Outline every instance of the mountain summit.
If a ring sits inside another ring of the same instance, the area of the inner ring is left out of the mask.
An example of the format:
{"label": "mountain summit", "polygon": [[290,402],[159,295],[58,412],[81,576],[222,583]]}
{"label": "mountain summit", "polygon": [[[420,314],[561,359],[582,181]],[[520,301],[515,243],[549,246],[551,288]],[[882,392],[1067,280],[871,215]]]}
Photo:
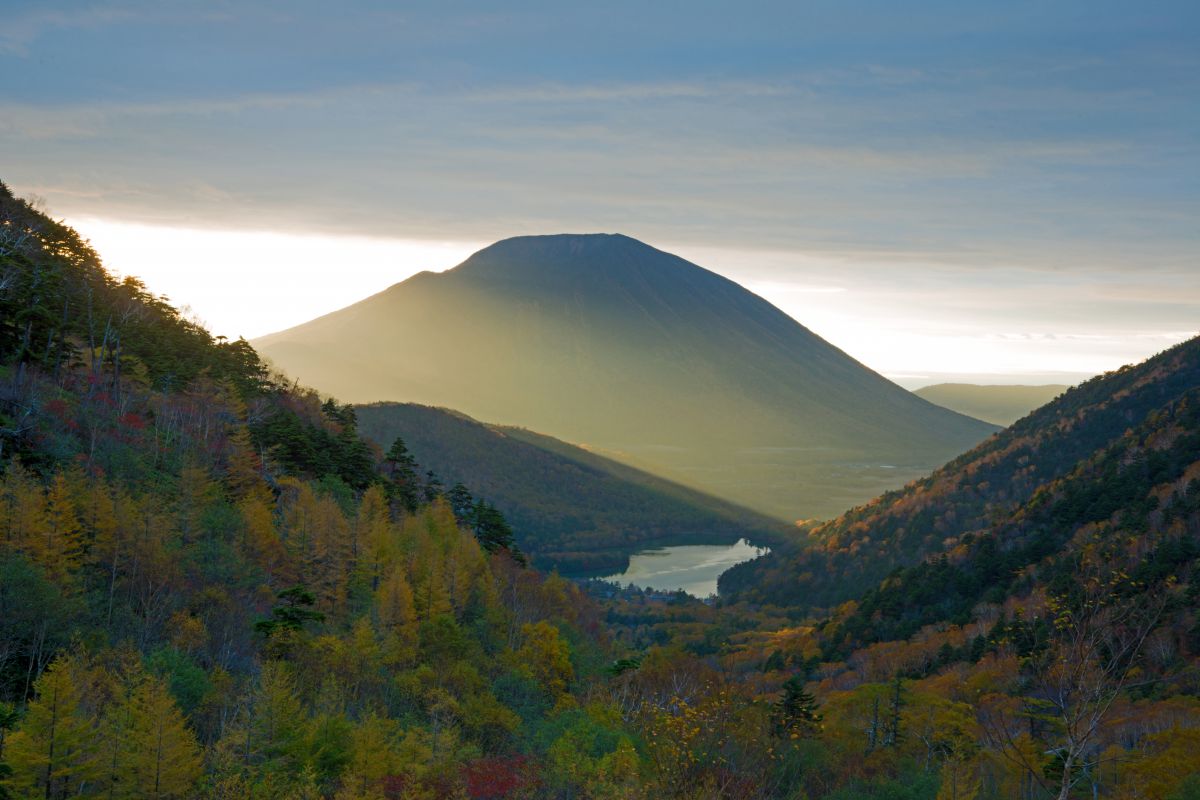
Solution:
{"label": "mountain summit", "polygon": [[922,400],[849,357],[758,296],[708,270],[621,234],[521,236],[492,244],[445,273],[422,273],[349,307],[255,342],[258,350],[295,377],[348,401],[398,400],[456,408],[478,419],[523,426],[602,449],[626,461],[783,518],[828,516],[925,471],[984,439],[994,427]]}

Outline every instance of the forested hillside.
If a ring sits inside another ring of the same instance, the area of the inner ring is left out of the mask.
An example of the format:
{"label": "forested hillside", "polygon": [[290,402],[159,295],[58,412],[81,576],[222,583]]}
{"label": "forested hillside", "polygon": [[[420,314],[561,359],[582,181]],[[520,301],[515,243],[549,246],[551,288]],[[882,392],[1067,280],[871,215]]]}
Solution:
{"label": "forested hillside", "polygon": [[247,343],[216,340],[133,280],[116,282],[76,234],[0,190],[0,798],[495,800],[501,798],[739,800],[1029,800],[1083,798],[1195,800],[1200,790],[1200,339],[1079,387],[938,473],[815,531],[816,548],[757,562],[734,576],[738,592],[716,608],[690,598],[590,587],[603,606],[572,583],[525,566],[506,521],[475,487],[449,486],[424,473],[403,443],[373,446],[360,437],[357,411],[269,373]]}
{"label": "forested hillside", "polygon": [[774,544],[787,535],[789,526],[726,502],[648,474],[574,446],[524,429],[484,424],[452,411],[413,404],[383,403],[356,407],[361,433],[382,445],[402,438],[422,469],[431,469],[448,484],[462,482],[494,504],[512,523],[518,544],[536,563],[568,571],[619,572],[626,568],[630,552],[654,544],[730,544],[745,536],[764,544]]}
{"label": "forested hillside", "polygon": [[1140,519],[1161,504],[1149,492],[1158,485],[1181,479],[1196,455],[1189,414],[1200,388],[1200,339],[1190,340],[1143,363],[1087,381],[925,478],[854,509],[811,532],[813,547],[774,554],[738,567],[723,576],[722,588],[760,601],[831,607],[877,584],[898,565],[912,566],[932,555],[962,547],[982,553],[992,548],[1000,555],[982,559],[1003,574],[1013,573],[1057,550],[1080,526],[1101,522],[1135,502],[1133,532],[1142,532]]}
{"label": "forested hillside", "polygon": [[247,343],[217,341],[133,280],[116,282],[79,237],[0,188],[0,374],[3,456],[0,478],[0,795],[25,798],[344,797],[490,797],[516,786],[621,786],[636,777],[637,757],[616,713],[602,703],[586,704],[584,692],[607,658],[595,610],[571,585],[523,568],[493,527],[473,530],[474,508],[459,518],[434,484],[409,485],[395,460],[358,438],[353,410],[269,375]]}
{"label": "forested hillside", "polygon": [[[926,748],[946,748],[940,796],[1193,798],[1199,785],[1200,749],[1200,391],[1200,339],[1190,340],[1147,361],[1089,381],[927,478],[814,530],[810,548],[742,564],[721,579],[736,601],[784,606],[801,624],[759,637],[764,668],[798,668],[829,710],[849,702],[869,732],[868,751],[889,740],[897,749],[906,702],[925,706],[909,727]],[[949,779],[961,794],[946,794]]]}

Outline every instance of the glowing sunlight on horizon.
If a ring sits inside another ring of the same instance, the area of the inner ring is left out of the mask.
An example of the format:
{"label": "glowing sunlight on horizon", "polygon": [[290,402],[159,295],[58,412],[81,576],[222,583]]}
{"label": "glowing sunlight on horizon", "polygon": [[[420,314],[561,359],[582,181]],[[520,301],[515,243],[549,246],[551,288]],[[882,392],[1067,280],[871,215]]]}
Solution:
{"label": "glowing sunlight on horizon", "polygon": [[168,297],[172,304],[191,313],[216,335],[251,339],[294,326],[360,301],[422,271],[442,271],[458,264],[482,246],[476,243],[451,242],[174,227],[91,218],[74,218],[66,221],[90,241],[109,270],[121,276],[132,275],[142,280],[150,291]]}
{"label": "glowing sunlight on horizon", "polygon": [[[910,389],[944,381],[984,383],[1070,383],[1142,359],[1189,336],[1189,332],[1124,332],[1109,336],[1007,333],[1004,316],[983,318],[977,308],[956,309],[941,292],[889,282],[864,262],[862,272],[818,257],[717,248],[694,248],[666,244],[663,248],[737,281],[859,361]],[[350,305],[423,271],[445,271],[490,243],[174,227],[78,216],[65,220],[90,241],[112,273],[139,277],[152,292],[164,296],[217,335],[252,339],[295,326]],[[957,286],[958,300],[972,294]]]}

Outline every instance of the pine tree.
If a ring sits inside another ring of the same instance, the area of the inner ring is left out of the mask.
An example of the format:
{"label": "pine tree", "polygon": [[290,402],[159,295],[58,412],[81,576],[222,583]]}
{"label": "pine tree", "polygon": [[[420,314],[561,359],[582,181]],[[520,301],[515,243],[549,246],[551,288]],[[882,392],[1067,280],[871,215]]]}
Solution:
{"label": "pine tree", "polygon": [[475,506],[475,501],[469,490],[459,481],[446,494],[446,498],[456,518],[460,524],[470,524],[472,520]]}
{"label": "pine tree", "polygon": [[423,490],[423,498],[425,503],[432,503],[443,494],[444,485],[435,472],[431,470],[426,470],[425,483]]}
{"label": "pine tree", "polygon": [[803,677],[795,674],[782,685],[782,697],[774,704],[773,715],[775,735],[785,739],[795,739],[808,737],[819,731],[822,717],[817,710],[818,706],[815,697],[806,691]]}
{"label": "pine tree", "polygon": [[417,462],[408,449],[402,437],[397,436],[385,457],[385,464],[391,479],[391,488],[393,495],[410,513],[415,512],[420,498]]}
{"label": "pine tree", "polygon": [[278,598],[284,602],[272,609],[272,617],[267,620],[261,620],[255,624],[255,629],[268,636],[278,633],[302,631],[306,623],[324,621],[326,615],[311,609],[316,601],[315,595],[302,586],[295,586],[278,594]]}
{"label": "pine tree", "polygon": [[489,552],[494,552],[501,549],[512,549],[514,544],[513,533],[502,513],[487,501],[481,500],[476,505],[474,511],[474,528],[475,534],[482,547]]}

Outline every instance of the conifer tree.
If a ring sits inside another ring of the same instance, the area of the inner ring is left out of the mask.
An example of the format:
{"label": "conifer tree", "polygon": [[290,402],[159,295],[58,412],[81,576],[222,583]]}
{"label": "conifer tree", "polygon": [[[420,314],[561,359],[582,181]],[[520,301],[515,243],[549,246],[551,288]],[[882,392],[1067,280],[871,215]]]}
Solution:
{"label": "conifer tree", "polygon": [[420,498],[417,462],[408,449],[402,437],[398,436],[389,449],[385,459],[385,464],[390,475],[393,495],[409,513],[415,512]]}
{"label": "conifer tree", "polygon": [[444,487],[443,483],[435,472],[431,470],[426,470],[425,481],[423,492],[423,498],[425,503],[433,503],[436,499],[442,495]]}
{"label": "conifer tree", "polygon": [[83,558],[82,529],[70,488],[64,475],[57,472],[47,492],[45,524],[41,535],[42,542],[34,549],[35,557],[46,570],[47,574],[56,580],[65,583],[77,572]]}
{"label": "conifer tree", "polygon": [[774,705],[773,713],[774,727],[776,736],[786,739],[806,738],[819,731],[822,718],[818,711],[815,697],[805,689],[805,683],[801,675],[794,675],[783,684],[781,697]]}
{"label": "conifer tree", "polygon": [[264,772],[287,778],[298,777],[303,765],[302,748],[307,727],[304,712],[299,700],[296,684],[286,664],[269,660],[263,665],[252,701],[251,718],[246,732],[245,753],[249,763],[260,767]]}
{"label": "conifer tree", "polygon": [[187,726],[164,681],[155,677],[148,677],[137,686],[130,699],[129,721],[130,751],[128,762],[128,780],[122,782],[122,797],[167,800],[191,796],[201,773],[200,751],[194,736]]}
{"label": "conifer tree", "polygon": [[476,503],[474,511],[474,531],[482,547],[489,552],[494,552],[501,549],[512,549],[514,544],[513,533],[502,513],[487,501],[481,500]]}
{"label": "conifer tree", "polygon": [[53,662],[34,684],[36,696],[29,704],[19,731],[12,736],[7,749],[8,762],[13,770],[13,782],[19,793],[55,800],[75,795],[79,787],[88,783],[100,774],[95,752],[93,722],[81,708],[81,691],[77,681],[74,660],[69,657],[62,657]]}
{"label": "conifer tree", "polygon": [[446,494],[446,498],[456,518],[460,524],[469,524],[472,519],[475,506],[475,501],[469,490],[459,481]]}
{"label": "conifer tree", "polygon": [[262,463],[251,438],[249,428],[244,425],[237,425],[228,438],[224,480],[232,495],[236,498],[245,497],[255,490],[265,487],[262,475]]}
{"label": "conifer tree", "polygon": [[395,749],[395,743],[399,733],[399,727],[395,721],[370,713],[354,728],[352,757],[344,783],[346,797],[367,797],[378,796],[385,778],[400,771],[401,763]]}

